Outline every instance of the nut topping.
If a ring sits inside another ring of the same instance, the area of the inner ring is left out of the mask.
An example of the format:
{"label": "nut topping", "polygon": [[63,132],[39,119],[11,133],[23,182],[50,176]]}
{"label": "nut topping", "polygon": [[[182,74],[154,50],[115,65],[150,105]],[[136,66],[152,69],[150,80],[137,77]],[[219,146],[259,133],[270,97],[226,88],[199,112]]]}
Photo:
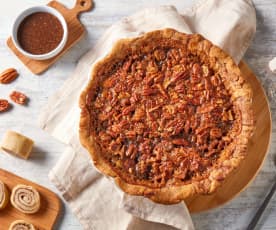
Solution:
{"label": "nut topping", "polygon": [[[93,131],[96,135],[96,141],[103,150],[104,157],[116,168],[118,164],[125,167],[115,169],[120,172],[124,172],[131,178],[146,178],[151,182],[151,186],[162,186],[170,180],[174,183],[181,183],[189,181],[193,177],[200,177],[207,168],[226,146],[230,143],[231,139],[222,139],[229,131],[235,117],[230,97],[218,74],[211,69],[207,63],[202,65],[200,59],[192,54],[188,55],[179,48],[170,48],[166,50],[158,49],[143,56],[129,57],[116,65],[116,70],[106,76],[96,95],[95,100],[91,102],[91,110],[94,114],[95,124]],[[178,63],[186,63],[185,67]]]}

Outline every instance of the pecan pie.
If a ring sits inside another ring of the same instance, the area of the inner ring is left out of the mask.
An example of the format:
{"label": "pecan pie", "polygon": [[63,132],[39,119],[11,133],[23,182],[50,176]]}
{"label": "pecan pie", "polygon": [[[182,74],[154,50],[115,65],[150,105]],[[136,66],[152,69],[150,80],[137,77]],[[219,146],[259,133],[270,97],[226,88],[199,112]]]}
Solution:
{"label": "pecan pie", "polygon": [[253,117],[251,105],[252,93],[250,86],[244,80],[239,69],[230,56],[198,34],[184,34],[171,29],[167,29],[159,31],[154,31],[137,38],[120,40],[106,57],[94,66],[89,84],[83,92],[80,99],[81,116],[80,121],[80,141],[89,151],[97,168],[105,174],[114,177],[115,181],[126,193],[145,196],[156,202],[167,204],[176,203],[195,194],[205,194],[212,193],[224,180],[231,171],[237,167],[246,154],[248,141],[253,131]]}

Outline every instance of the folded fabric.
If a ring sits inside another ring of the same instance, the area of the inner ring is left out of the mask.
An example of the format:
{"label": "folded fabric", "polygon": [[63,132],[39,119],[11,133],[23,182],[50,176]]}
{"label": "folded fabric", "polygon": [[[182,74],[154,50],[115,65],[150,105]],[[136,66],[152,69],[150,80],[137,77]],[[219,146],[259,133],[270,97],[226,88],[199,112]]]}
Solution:
{"label": "folded fabric", "polygon": [[113,181],[99,173],[92,164],[88,153],[80,144],[78,136],[78,126],[80,111],[78,107],[78,100],[81,90],[86,84],[93,64],[106,55],[117,40],[121,38],[138,36],[149,31],[166,28],[173,28],[184,33],[200,33],[230,54],[237,63],[241,60],[256,30],[256,20],[254,6],[250,0],[237,0],[233,1],[223,0],[205,0],[190,9],[180,10],[180,14],[173,6],[165,6],[143,10],[129,17],[123,19],[109,28],[94,47],[81,59],[72,75],[55,95],[49,100],[48,104],[43,110],[40,117],[40,126],[54,137],[69,145],[58,163],[49,174],[50,179],[57,187],[85,229],[121,229],[194,229],[190,215],[184,202],[174,205],[163,205],[154,203],[146,198],[127,195],[117,188]]}

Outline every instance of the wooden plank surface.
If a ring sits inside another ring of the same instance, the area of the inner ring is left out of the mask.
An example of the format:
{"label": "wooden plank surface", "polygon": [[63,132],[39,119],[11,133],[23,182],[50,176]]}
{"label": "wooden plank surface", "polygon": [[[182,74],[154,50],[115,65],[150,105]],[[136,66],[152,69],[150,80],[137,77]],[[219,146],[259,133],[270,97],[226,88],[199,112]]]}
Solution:
{"label": "wooden plank surface", "polygon": [[[197,2],[197,0],[96,0],[94,10],[81,16],[81,21],[88,31],[87,35],[68,52],[44,74],[38,77],[28,71],[23,65],[10,51],[6,44],[6,40],[10,35],[12,23],[19,12],[28,7],[43,4],[47,4],[49,0],[10,0],[0,6],[0,70],[10,66],[15,67],[20,71],[20,77],[11,85],[0,85],[0,98],[6,98],[12,89],[19,89],[27,94],[31,98],[28,107],[14,106],[9,113],[0,115],[0,140],[8,128],[20,131],[33,138],[36,142],[36,146],[30,159],[26,161],[0,153],[0,167],[4,168],[15,173],[45,186],[57,192],[56,188],[51,184],[48,178],[48,172],[55,165],[62,153],[64,146],[52,139],[35,128],[38,113],[45,104],[47,100],[63,83],[70,75],[74,69],[79,58],[90,49],[109,26],[123,17],[147,7],[162,5],[174,5],[180,11]],[[263,85],[270,101],[273,121],[272,135],[270,151],[260,172],[250,186],[237,197],[225,205],[207,212],[191,215],[197,230],[241,230],[245,228],[261,203],[271,184],[276,172],[273,162],[273,158],[276,154],[276,76],[269,71],[268,66],[269,60],[276,56],[276,47],[275,43],[276,33],[276,0],[253,0],[257,14],[257,32],[245,56],[245,60]],[[66,202],[65,208],[56,229],[63,230],[82,230],[81,225],[71,212]],[[276,222],[276,197],[274,197],[259,225],[259,229],[266,230],[275,230]],[[74,6],[76,0],[58,0],[69,8]]]}
{"label": "wooden plank surface", "polygon": [[40,230],[50,230],[53,228],[59,214],[61,208],[60,201],[56,194],[45,188],[37,184],[25,179],[18,176],[2,169],[0,169],[0,179],[7,187],[10,193],[11,193],[13,187],[19,184],[29,185],[35,188],[39,192],[41,200],[41,204],[40,208],[38,212],[34,214],[24,214],[17,210],[9,203],[5,209],[1,210],[0,217],[0,230],[7,230],[12,222],[16,220],[25,220],[32,224]]}

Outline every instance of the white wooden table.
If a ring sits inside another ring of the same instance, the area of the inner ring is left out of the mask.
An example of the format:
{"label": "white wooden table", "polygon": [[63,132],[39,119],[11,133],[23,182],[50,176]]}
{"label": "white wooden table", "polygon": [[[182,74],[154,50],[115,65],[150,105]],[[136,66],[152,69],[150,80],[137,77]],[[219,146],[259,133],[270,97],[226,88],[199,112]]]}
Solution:
{"label": "white wooden table", "polygon": [[[0,153],[0,167],[27,178],[58,192],[48,179],[48,172],[55,164],[62,153],[63,145],[56,142],[36,127],[37,120],[39,112],[50,96],[57,90],[73,71],[79,58],[92,47],[107,27],[119,19],[145,7],[168,4],[175,5],[179,10],[191,5],[197,1],[179,0],[97,0],[95,8],[92,12],[84,14],[81,18],[88,31],[87,36],[71,50],[47,72],[41,76],[36,76],[29,72],[8,49],[6,45],[6,39],[10,34],[13,21],[19,12],[28,7],[39,4],[46,4],[48,0],[11,0],[1,1],[0,10],[0,71],[8,67],[15,67],[20,71],[20,76],[12,85],[0,85],[0,98],[7,98],[12,89],[18,89],[26,93],[31,98],[28,107],[14,106],[10,112],[0,115],[0,139],[8,128],[21,131],[34,138],[37,144],[30,160],[25,161]],[[276,129],[274,125],[270,152],[261,171],[249,188],[236,198],[226,205],[220,208],[192,216],[197,230],[245,229],[268,190],[276,172],[272,160],[276,155]],[[276,76],[271,73],[267,67],[268,62],[276,53],[276,0],[255,0],[258,24],[256,36],[246,55],[245,59],[262,82],[270,98],[274,124],[276,119]],[[82,228],[65,203],[64,209],[56,228],[64,230],[76,230]],[[276,229],[276,197],[274,197],[259,225],[259,229],[270,230]],[[69,7],[73,6],[75,0],[59,0]]]}

